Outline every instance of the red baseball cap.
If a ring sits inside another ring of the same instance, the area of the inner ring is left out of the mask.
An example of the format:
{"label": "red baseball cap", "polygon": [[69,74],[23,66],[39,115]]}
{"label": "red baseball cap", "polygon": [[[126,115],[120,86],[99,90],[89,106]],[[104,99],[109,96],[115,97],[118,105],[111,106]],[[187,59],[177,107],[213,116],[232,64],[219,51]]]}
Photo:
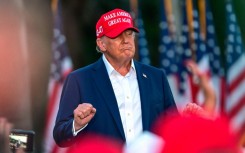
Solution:
{"label": "red baseball cap", "polygon": [[99,38],[105,35],[106,36],[110,38],[114,38],[118,36],[120,34],[127,29],[131,29],[135,31],[135,32],[139,32],[139,31],[133,24],[133,20],[130,14],[130,13],[127,12],[121,9],[119,9],[117,8],[106,13],[101,16],[96,25],[96,34],[97,38]]}

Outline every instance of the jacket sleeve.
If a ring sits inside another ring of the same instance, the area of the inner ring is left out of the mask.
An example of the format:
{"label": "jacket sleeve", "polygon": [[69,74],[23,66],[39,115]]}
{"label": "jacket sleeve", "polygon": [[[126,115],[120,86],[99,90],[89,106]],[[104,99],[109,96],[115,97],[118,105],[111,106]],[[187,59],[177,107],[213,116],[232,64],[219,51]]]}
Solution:
{"label": "jacket sleeve", "polygon": [[171,89],[168,81],[166,76],[164,72],[163,73],[163,78],[162,76],[163,82],[164,102],[165,102],[164,105],[165,110],[167,110],[169,111],[166,111],[166,115],[174,115],[178,114],[178,111],[176,105]]}
{"label": "jacket sleeve", "polygon": [[72,128],[74,116],[73,117],[73,112],[75,108],[79,105],[80,99],[79,87],[76,78],[76,76],[71,73],[72,74],[69,74],[64,84],[63,89],[61,95],[59,107],[53,132],[53,136],[56,143],[61,147],[65,147],[69,146],[73,143],[75,138],[73,135]]}

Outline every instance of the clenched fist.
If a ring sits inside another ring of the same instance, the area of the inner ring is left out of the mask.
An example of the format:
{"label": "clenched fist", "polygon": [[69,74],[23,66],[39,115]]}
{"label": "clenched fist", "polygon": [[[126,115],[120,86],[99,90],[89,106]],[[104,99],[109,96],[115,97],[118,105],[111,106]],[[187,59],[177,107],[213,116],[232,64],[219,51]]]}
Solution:
{"label": "clenched fist", "polygon": [[74,111],[74,121],[75,131],[79,130],[80,129],[86,125],[94,116],[96,112],[96,110],[91,104],[87,103],[81,103],[83,104],[79,104],[77,108]]}

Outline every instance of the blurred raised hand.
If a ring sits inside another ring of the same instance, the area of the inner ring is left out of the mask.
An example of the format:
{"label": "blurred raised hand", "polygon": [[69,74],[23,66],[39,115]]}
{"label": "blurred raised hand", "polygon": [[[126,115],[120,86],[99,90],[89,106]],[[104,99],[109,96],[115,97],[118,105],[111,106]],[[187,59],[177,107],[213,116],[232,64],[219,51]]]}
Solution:
{"label": "blurred raised hand", "polygon": [[204,99],[203,106],[201,107],[194,103],[187,104],[186,108],[184,108],[183,113],[183,114],[187,115],[189,114],[196,115],[200,116],[207,117],[211,118],[214,114],[215,113],[216,97],[214,89],[209,79],[208,74],[201,71],[196,63],[192,60],[188,60],[186,63],[186,65],[190,72],[192,73],[194,82],[195,83],[199,86],[204,95]]}

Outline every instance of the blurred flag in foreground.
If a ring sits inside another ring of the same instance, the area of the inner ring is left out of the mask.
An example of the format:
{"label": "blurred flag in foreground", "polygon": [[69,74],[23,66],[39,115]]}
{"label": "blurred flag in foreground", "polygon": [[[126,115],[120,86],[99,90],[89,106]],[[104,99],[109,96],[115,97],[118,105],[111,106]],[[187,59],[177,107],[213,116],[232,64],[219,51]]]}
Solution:
{"label": "blurred flag in foreground", "polygon": [[54,26],[53,31],[52,55],[51,71],[50,75],[49,86],[48,95],[49,93],[49,98],[47,112],[45,129],[44,144],[44,152],[47,153],[60,153],[65,152],[65,149],[62,149],[57,146],[54,141],[53,136],[53,129],[58,109],[59,102],[64,80],[65,80],[66,76],[72,71],[72,62],[70,57],[69,57],[67,48],[66,43],[66,39],[64,35],[63,34],[62,28],[61,11],[61,5],[59,1],[58,2],[54,0],[53,9]]}

